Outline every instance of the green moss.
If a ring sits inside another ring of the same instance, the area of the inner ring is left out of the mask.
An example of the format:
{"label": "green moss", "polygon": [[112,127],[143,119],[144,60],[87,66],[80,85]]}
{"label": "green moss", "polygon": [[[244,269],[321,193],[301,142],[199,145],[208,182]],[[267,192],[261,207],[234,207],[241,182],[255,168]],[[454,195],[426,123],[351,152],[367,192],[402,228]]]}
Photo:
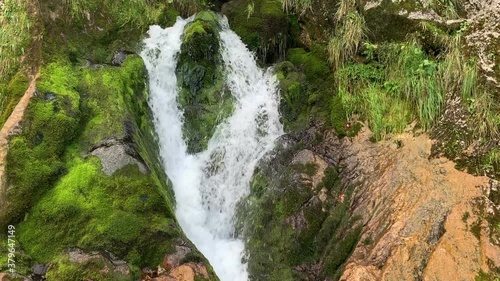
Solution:
{"label": "green moss", "polygon": [[[306,52],[302,49],[292,49],[291,53],[295,63],[288,61],[283,61],[276,66],[277,75],[280,83],[281,93],[281,97],[280,110],[285,129],[288,131],[295,131],[303,129],[308,126],[311,118],[324,120],[329,113],[329,105],[331,97],[331,90],[332,82],[329,69],[324,62],[318,64],[321,67],[306,67],[304,63],[312,62],[312,65],[316,65],[324,55],[319,47],[310,52]],[[324,71],[320,76],[320,71]]]}
{"label": "green moss", "polygon": [[212,11],[206,10],[204,11],[202,11],[196,14],[195,18],[195,22],[197,20],[201,20],[212,23],[213,24],[216,26],[218,26],[218,18],[217,14]]}
{"label": "green moss", "polygon": [[[136,166],[127,166],[109,178],[101,172],[98,158],[85,159],[73,158],[69,171],[46,196],[36,204],[25,221],[19,225],[19,240],[25,249],[37,260],[43,262],[50,262],[66,248],[75,246],[91,250],[105,249],[138,266],[159,264],[164,254],[172,250],[172,239],[180,234],[178,229],[170,227],[174,222],[173,214],[168,211],[165,200],[158,190],[155,182],[150,176],[141,174]],[[134,256],[135,252],[143,253],[138,257]],[[50,248],[45,247],[50,244]]]}
{"label": "green moss", "polygon": [[16,74],[8,84],[9,85],[0,85],[0,113],[0,126],[2,126],[10,115],[17,104],[27,89],[29,85],[29,79],[22,70]]}
{"label": "green moss", "polygon": [[320,78],[324,78],[325,74],[331,73],[330,72],[327,62],[318,55],[313,52],[307,52],[303,49],[299,48],[288,50],[287,57],[290,62],[299,67],[303,68],[306,76],[310,80],[317,80]]}
{"label": "green moss", "polygon": [[[222,13],[227,16],[232,29],[238,34],[249,49],[255,52],[263,62],[273,62],[284,57],[286,51],[287,37],[289,30],[289,20],[282,8],[282,3],[274,0],[239,0],[226,3],[222,9]],[[249,15],[247,9],[248,5],[253,5],[253,12]]]}
{"label": "green moss", "polygon": [[[121,67],[103,67],[95,70],[78,68],[62,62],[50,64],[42,70],[39,86],[39,93],[29,105],[23,125],[23,133],[11,139],[7,167],[9,183],[13,186],[8,195],[8,212],[2,212],[2,224],[15,223],[18,228],[17,237],[22,250],[39,263],[54,263],[49,276],[55,280],[78,280],[83,276],[105,280],[119,280],[117,276],[100,272],[94,264],[82,266],[69,263],[60,254],[69,247],[79,247],[87,251],[109,251],[130,264],[134,278],[138,278],[139,268],[146,266],[153,268],[160,264],[165,254],[171,253],[179,240],[187,241],[176,222],[173,209],[173,195],[159,159],[145,88],[145,70],[141,57],[129,55]],[[143,175],[135,165],[129,165],[109,176],[104,175],[98,158],[85,156],[96,143],[107,138],[118,138],[130,144],[147,165],[149,172]]]}
{"label": "green moss", "polygon": [[[97,70],[87,69],[83,70],[83,77],[79,84],[78,88],[85,100],[82,106],[85,113],[85,117],[88,121],[83,132],[83,145],[87,149],[105,139],[112,137],[124,137],[126,134],[125,121],[129,119],[128,112],[129,108],[128,105],[141,105],[142,99],[140,98],[145,91],[144,78],[146,74],[144,65],[141,58],[135,55],[133,56],[128,56],[121,67],[117,68],[102,68]],[[148,108],[142,108],[144,113],[138,115],[139,118],[148,118],[145,114]]]}
{"label": "green moss", "polygon": [[[16,238],[14,238],[15,258],[15,265],[16,263],[15,269],[16,273],[25,276],[30,275],[34,262],[30,256],[20,247],[19,242]],[[0,272],[5,272],[5,273],[9,272],[8,261],[8,252],[9,254],[8,242],[9,242],[12,243],[12,240],[8,241],[7,236],[7,231],[0,235],[0,252],[5,254],[0,257]]]}
{"label": "green moss", "polygon": [[[128,276],[121,273],[110,270],[113,266],[109,261],[105,260],[101,257],[92,258],[82,263],[77,263],[71,262],[66,254],[62,254],[56,258],[46,276],[48,280],[62,281],[65,280],[107,280],[111,281],[112,280],[120,281],[133,280],[132,276]],[[108,268],[108,270],[104,270],[104,268]]]}
{"label": "green moss", "polygon": [[178,100],[183,109],[185,120],[183,130],[184,136],[187,142],[189,153],[195,153],[206,149],[209,140],[217,127],[233,110],[233,98],[225,87],[223,64],[220,53],[219,34],[219,27],[216,15],[212,12],[202,12],[197,15],[195,20],[186,27],[181,50],[177,71],[178,82],[181,88]]}
{"label": "green moss", "polygon": [[[63,163],[61,158],[66,146],[71,142],[78,128],[80,118],[79,103],[79,96],[74,90],[77,81],[71,68],[61,64],[52,64],[43,69],[39,84],[39,96],[33,99],[26,111],[25,119],[23,121],[23,132],[19,135],[12,138],[9,144],[9,153],[7,157],[7,173],[9,184],[15,188],[10,188],[7,195],[8,205],[2,207],[6,209],[0,217],[0,225],[4,226],[10,223],[16,223],[23,217],[25,212],[49,189],[51,185],[64,171]],[[59,91],[55,93],[47,89],[53,89]]]}

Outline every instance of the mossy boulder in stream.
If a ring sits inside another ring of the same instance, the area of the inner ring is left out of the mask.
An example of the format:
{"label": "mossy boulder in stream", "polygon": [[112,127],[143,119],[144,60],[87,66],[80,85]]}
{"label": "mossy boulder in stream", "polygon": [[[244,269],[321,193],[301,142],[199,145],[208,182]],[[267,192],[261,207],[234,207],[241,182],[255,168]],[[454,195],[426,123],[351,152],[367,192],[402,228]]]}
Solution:
{"label": "mossy boulder in stream", "polygon": [[181,51],[176,71],[180,88],[178,100],[184,112],[184,136],[187,142],[189,153],[199,152],[205,149],[217,126],[232,112],[233,104],[233,99],[226,87],[224,79],[224,69],[220,51],[219,36],[220,27],[217,15],[209,10],[196,15],[195,20],[186,26],[181,47]]}

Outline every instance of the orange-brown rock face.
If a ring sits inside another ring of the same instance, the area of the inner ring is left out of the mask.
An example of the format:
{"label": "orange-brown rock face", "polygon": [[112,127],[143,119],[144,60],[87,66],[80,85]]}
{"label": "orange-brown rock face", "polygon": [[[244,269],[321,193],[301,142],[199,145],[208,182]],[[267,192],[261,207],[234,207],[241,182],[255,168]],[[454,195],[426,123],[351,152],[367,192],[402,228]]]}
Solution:
{"label": "orange-brown rock face", "polygon": [[491,259],[498,267],[498,257],[500,249],[490,243],[485,230],[481,231],[479,239],[470,230],[482,228],[476,223],[478,213],[475,202],[482,196],[482,188],[488,186],[488,178],[475,176],[456,170],[453,163],[445,159],[429,159],[431,142],[426,135],[417,136],[402,135],[393,140],[374,144],[369,141],[369,134],[365,131],[351,142],[346,142],[342,145],[345,149],[345,170],[359,175],[352,180],[359,183],[354,195],[351,207],[354,213],[362,216],[363,230],[361,238],[351,257],[347,262],[341,280],[473,280],[480,270],[488,271],[487,261]]}

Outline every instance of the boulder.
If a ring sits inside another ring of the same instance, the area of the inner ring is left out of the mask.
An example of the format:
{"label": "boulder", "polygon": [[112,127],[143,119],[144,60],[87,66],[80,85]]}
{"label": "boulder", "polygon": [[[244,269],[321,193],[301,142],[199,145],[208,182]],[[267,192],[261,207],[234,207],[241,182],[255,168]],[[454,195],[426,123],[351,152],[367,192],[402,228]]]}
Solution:
{"label": "boulder", "polygon": [[217,14],[209,11],[197,13],[194,21],[188,24],[185,28],[181,50],[176,72],[180,89],[178,100],[184,115],[183,133],[187,142],[188,152],[196,153],[205,149],[218,124],[222,122],[232,112],[233,104],[233,99],[225,85],[223,71],[223,64],[220,52],[219,35],[220,27]]}

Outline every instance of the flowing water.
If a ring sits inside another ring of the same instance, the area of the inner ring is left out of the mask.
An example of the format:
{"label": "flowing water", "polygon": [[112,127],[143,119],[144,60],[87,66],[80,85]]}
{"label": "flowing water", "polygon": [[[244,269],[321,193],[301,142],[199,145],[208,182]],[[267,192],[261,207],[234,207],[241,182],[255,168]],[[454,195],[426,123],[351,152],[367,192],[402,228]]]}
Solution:
{"label": "flowing water", "polygon": [[167,174],[172,181],[176,200],[176,216],[186,235],[208,259],[222,281],[243,281],[248,280],[246,265],[242,260],[244,253],[244,242],[234,236],[234,220],[237,203],[249,193],[251,176],[258,161],[265,153],[272,149],[276,138],[284,132],[279,121],[277,87],[275,76],[271,72],[260,69],[257,65],[254,57],[234,32],[230,30],[225,20],[221,19],[222,30],[220,36],[227,85],[235,99],[235,108],[231,116],[219,125],[206,150],[194,155],[188,154],[182,133],[183,115],[176,100],[178,92],[175,70],[183,31],[189,20],[179,18],[173,27],[163,29],[158,26],[152,26],[149,31],[149,38],[145,39],[145,48],[141,54],[148,68],[150,92],[150,106],[153,112],[155,128],[159,138],[161,156]]}

